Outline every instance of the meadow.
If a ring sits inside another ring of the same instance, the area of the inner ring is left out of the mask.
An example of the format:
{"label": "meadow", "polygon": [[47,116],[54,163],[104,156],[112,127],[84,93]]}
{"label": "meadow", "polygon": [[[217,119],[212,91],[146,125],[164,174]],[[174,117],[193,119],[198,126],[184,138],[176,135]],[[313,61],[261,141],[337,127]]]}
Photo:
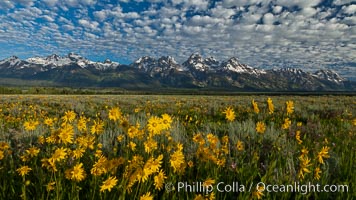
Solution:
{"label": "meadow", "polygon": [[353,199],[356,195],[355,185],[356,181],[356,101],[355,96],[334,96],[330,95],[310,96],[272,96],[262,95],[228,96],[150,95],[1,95],[0,103],[0,199]]}

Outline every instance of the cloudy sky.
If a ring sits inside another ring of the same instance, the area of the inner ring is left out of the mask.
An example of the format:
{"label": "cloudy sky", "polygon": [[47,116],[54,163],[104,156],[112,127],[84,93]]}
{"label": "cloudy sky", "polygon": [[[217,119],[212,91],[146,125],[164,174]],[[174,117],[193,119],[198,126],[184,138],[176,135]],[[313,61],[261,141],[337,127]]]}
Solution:
{"label": "cloudy sky", "polygon": [[205,56],[212,56],[220,60],[227,59],[234,56],[239,58],[241,62],[260,68],[295,67],[312,70],[319,68],[331,68],[344,75],[356,77],[356,4],[349,0],[223,0],[217,1],[197,0],[42,0],[0,0],[0,60],[12,55],[24,58],[35,56],[45,56],[55,53],[63,56],[70,52],[74,52],[90,59],[102,61],[106,58],[123,63],[128,63],[142,56],[158,57],[168,55],[175,57],[178,62],[183,62],[193,53],[199,53]]}

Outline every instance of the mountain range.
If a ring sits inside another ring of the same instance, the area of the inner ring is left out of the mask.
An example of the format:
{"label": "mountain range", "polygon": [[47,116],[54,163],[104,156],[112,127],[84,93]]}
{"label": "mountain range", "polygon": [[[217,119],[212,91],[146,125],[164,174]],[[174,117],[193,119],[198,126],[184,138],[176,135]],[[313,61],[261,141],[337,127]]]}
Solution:
{"label": "mountain range", "polygon": [[237,58],[233,57],[225,61],[219,61],[212,57],[205,58],[198,54],[193,54],[184,62],[180,64],[171,56],[164,56],[157,59],[148,56],[142,57],[130,64],[121,64],[108,59],[103,62],[97,62],[91,61],[75,53],[70,53],[65,56],[59,56],[55,54],[45,57],[34,57],[23,60],[15,56],[12,56],[0,61],[0,80],[3,79],[0,84],[7,85],[21,85],[31,83],[32,85],[45,86],[95,87],[115,87],[127,89],[148,89],[171,88],[200,88],[222,90],[251,91],[356,91],[356,83],[348,80],[342,77],[332,70],[318,70],[314,72],[306,72],[300,69],[290,68],[273,69],[267,70],[255,68],[242,63]]}

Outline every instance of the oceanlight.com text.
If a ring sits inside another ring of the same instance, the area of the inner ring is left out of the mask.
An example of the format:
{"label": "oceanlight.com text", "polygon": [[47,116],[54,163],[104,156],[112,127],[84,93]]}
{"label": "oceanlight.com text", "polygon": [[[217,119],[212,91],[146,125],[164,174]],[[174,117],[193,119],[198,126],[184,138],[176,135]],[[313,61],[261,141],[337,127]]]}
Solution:
{"label": "oceanlight.com text", "polygon": [[275,193],[282,192],[295,192],[303,194],[314,192],[320,193],[321,192],[331,193],[340,192],[348,192],[349,188],[348,189],[348,185],[328,185],[330,184],[323,185],[317,184],[319,183],[314,184],[309,182],[306,184],[301,184],[298,182],[294,182],[294,184],[281,185],[275,184],[267,184],[263,182],[259,182],[256,186],[256,189],[261,192],[277,192]]}

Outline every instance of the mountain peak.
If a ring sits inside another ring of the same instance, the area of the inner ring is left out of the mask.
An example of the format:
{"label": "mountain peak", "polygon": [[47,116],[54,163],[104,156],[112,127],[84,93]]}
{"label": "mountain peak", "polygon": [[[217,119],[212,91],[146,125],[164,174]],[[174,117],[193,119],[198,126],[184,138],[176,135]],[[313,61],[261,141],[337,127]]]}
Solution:
{"label": "mountain peak", "polygon": [[0,65],[7,65],[9,67],[15,67],[22,64],[23,63],[21,59],[20,59],[16,56],[11,56],[3,60],[0,60]]}
{"label": "mountain peak", "polygon": [[346,80],[346,79],[341,77],[339,74],[332,70],[328,69],[324,70],[326,69],[321,69],[317,71],[312,74],[313,76],[318,78],[335,82],[340,83]]}

